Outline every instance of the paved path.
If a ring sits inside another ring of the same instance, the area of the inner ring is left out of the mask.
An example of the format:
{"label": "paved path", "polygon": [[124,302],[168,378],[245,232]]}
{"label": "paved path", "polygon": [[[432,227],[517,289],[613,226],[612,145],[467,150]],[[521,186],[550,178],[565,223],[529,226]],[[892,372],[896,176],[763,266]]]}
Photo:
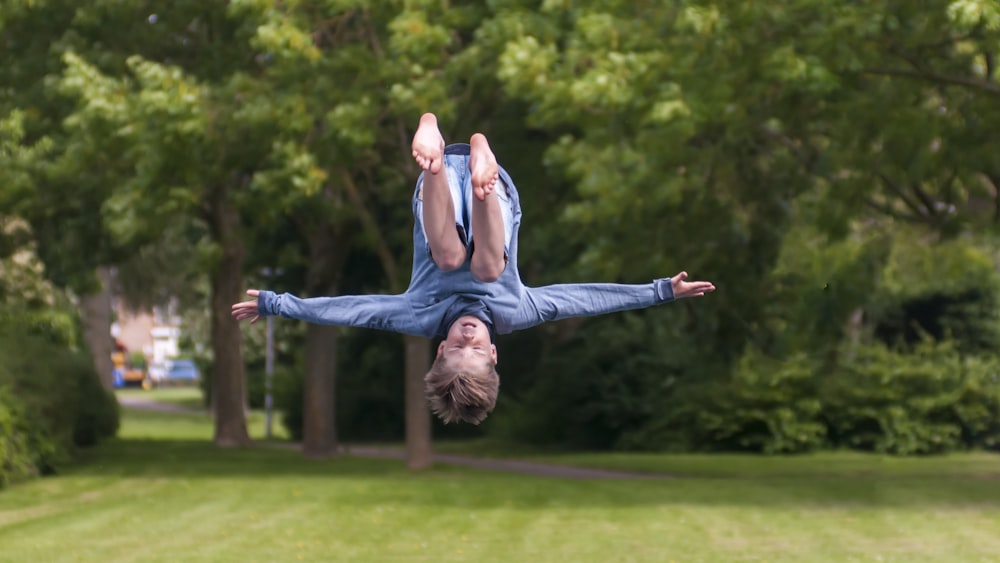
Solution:
{"label": "paved path", "polygon": [[[480,469],[568,479],[669,479],[670,475],[659,475],[571,466],[566,465],[510,459],[484,458],[464,455],[432,453],[432,462],[471,467]],[[167,413],[204,413],[204,410],[194,410],[178,405],[159,402],[141,397],[119,395],[118,399],[120,404],[126,408]],[[340,448],[345,455],[369,458],[405,460],[405,450],[398,448],[348,445]],[[296,443],[283,443],[277,447],[299,450],[301,446]]]}
{"label": "paved path", "polygon": [[122,407],[140,410],[152,411],[166,413],[186,414],[195,413],[203,413],[206,411],[200,410],[195,410],[176,404],[160,402],[145,398],[132,395],[117,395],[118,402]]}

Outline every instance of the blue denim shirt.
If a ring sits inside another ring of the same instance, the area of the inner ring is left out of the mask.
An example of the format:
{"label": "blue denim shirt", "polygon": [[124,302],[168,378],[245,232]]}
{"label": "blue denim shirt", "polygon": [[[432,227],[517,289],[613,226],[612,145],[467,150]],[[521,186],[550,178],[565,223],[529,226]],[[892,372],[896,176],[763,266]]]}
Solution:
{"label": "blue denim shirt", "polygon": [[[414,239],[414,256],[410,284],[405,293],[397,295],[352,295],[329,297],[300,298],[290,294],[261,291],[257,302],[262,316],[273,315],[320,324],[370,328],[426,337],[445,336],[449,327],[442,326],[442,320],[450,309],[463,301],[484,303],[492,318],[494,330],[501,335],[535,326],[541,323],[574,317],[589,316],[647,307],[672,300],[674,296],[670,278],[658,279],[646,284],[623,284],[601,283],[559,284],[533,288],[523,285],[517,268],[518,240],[521,212],[517,191],[508,173],[501,166],[499,174],[508,188],[507,193],[514,213],[506,268],[496,282],[483,283],[471,275],[469,258],[459,269],[448,272],[441,271],[431,259],[420,219],[421,205],[416,192],[411,202],[415,216]],[[446,148],[445,164],[467,172],[468,145],[451,145]],[[468,175],[463,173],[464,182],[469,182]]]}

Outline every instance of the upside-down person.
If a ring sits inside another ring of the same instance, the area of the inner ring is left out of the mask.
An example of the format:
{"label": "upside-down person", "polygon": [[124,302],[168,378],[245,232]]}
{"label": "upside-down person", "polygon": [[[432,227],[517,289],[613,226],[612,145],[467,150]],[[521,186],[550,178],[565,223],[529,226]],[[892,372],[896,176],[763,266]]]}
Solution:
{"label": "upside-down person", "polygon": [[555,320],[644,308],[681,298],[701,296],[716,289],[711,282],[688,281],[686,272],[644,284],[583,283],[530,287],[523,285],[517,269],[518,238],[521,210],[517,191],[508,173],[499,165],[484,135],[475,133],[468,144],[446,145],[434,114],[423,114],[412,142],[412,155],[422,170],[412,200],[414,220],[414,257],[410,284],[405,293],[397,295],[357,295],[305,298],[251,289],[246,293],[256,299],[235,304],[231,312],[236,319],[256,321],[262,316],[273,315],[320,324],[371,328],[427,337],[442,337],[434,363],[425,378],[427,397],[432,411],[446,423],[462,420],[477,425],[493,410],[500,387],[494,334],[505,334]]}

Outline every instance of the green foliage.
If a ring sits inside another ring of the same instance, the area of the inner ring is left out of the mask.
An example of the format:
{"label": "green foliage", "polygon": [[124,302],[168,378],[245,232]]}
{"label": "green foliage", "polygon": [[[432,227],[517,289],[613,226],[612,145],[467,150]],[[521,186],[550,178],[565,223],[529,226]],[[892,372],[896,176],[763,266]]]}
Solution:
{"label": "green foliage", "polygon": [[96,445],[106,438],[115,436],[118,432],[120,421],[120,411],[119,404],[113,392],[105,390],[91,368],[87,370],[85,364],[78,364],[76,372],[78,379],[76,395],[77,401],[75,408],[76,416],[73,422],[73,431],[72,440],[74,445],[80,447],[88,447]]}
{"label": "green foliage", "polygon": [[76,448],[94,445],[102,439],[114,435],[118,427],[118,405],[114,396],[102,388],[89,356],[70,348],[57,332],[49,331],[44,319],[55,312],[35,313],[23,309],[7,310],[0,318],[0,396],[0,410],[5,412],[18,444],[10,453],[18,455],[18,473],[23,474],[26,463],[30,463],[30,473],[46,473],[69,461]]}
{"label": "green foliage", "polygon": [[1000,281],[993,258],[985,248],[989,243],[971,238],[953,239],[938,242],[932,237],[921,237],[920,231],[901,230],[895,238],[891,255],[881,280],[882,298],[892,299],[895,303],[936,293],[959,294],[969,290],[990,289],[996,288]]}
{"label": "green foliage", "polygon": [[0,489],[10,484],[37,474],[36,459],[38,455],[31,442],[31,432],[26,419],[8,386],[0,386]]}
{"label": "green foliage", "polygon": [[972,447],[1000,450],[1000,361],[995,357],[963,357],[962,364],[964,375],[961,394],[953,407],[955,416],[962,428],[963,442]]}
{"label": "green foliage", "polygon": [[[158,245],[198,251],[168,291],[191,295],[197,279],[229,273],[232,293],[240,275],[280,263],[293,273],[289,289],[308,295],[403,288],[411,225],[406,202],[414,172],[406,134],[421,111],[439,112],[449,141],[485,129],[526,197],[521,269],[529,283],[583,280],[641,282],[685,269],[721,289],[708,299],[658,312],[530,331],[502,350],[503,396],[487,431],[596,447],[719,447],[798,452],[841,440],[816,428],[819,373],[846,373],[845,343],[881,339],[903,357],[926,338],[953,342],[964,362],[981,362],[1000,345],[996,254],[964,239],[1000,230],[995,211],[1000,174],[992,141],[1000,125],[995,54],[1000,43],[1000,9],[990,0],[831,2],[657,2],[525,0],[457,1],[338,0],[315,3],[243,0],[226,3],[182,1],[153,18],[140,2],[4,2],[0,15],[6,48],[0,58],[0,146],[0,203],[31,225],[0,234],[0,256],[28,231],[50,282],[82,291],[93,287],[95,265],[119,264],[118,272],[167,270],[145,255]],[[960,423],[899,403],[929,377],[911,357],[910,376],[882,374],[886,357],[856,369],[892,379],[892,395],[853,399],[837,395],[841,430],[861,447],[898,451],[931,451],[935,437],[942,444],[992,444],[988,385],[968,375]],[[344,436],[389,437],[401,429],[399,339],[352,335],[342,339],[338,423]],[[0,301],[51,306],[51,290],[36,259],[14,274],[9,261],[0,264]],[[36,313],[25,327],[53,342],[76,345],[71,316]],[[259,404],[262,371],[259,341],[248,354],[250,404]],[[201,365],[206,387],[213,381],[213,365]],[[165,273],[135,283],[162,286]],[[220,382],[239,371],[219,365]],[[345,253],[363,256],[344,268]],[[302,364],[286,349],[286,365]],[[293,350],[302,342],[279,337]]]}
{"label": "green foliage", "polygon": [[281,414],[281,422],[292,440],[299,441],[303,440],[304,416],[304,379],[302,369],[286,370],[280,378],[276,378],[275,395],[275,407]]}
{"label": "green foliage", "polygon": [[405,419],[403,374],[405,369],[404,348],[396,335],[365,330],[342,332],[338,339],[337,386],[336,395],[336,424],[339,436],[346,441],[393,441],[404,435]]}
{"label": "green foliage", "polygon": [[877,298],[872,307],[877,336],[891,346],[916,344],[928,337],[941,341],[952,340],[963,352],[975,354],[992,353],[1000,346],[1000,279],[991,256],[984,249],[985,245],[961,238],[937,244],[928,244],[914,237],[908,239],[901,236],[894,245],[891,257],[883,274]]}
{"label": "green foliage", "polygon": [[754,338],[759,347],[774,355],[808,354],[819,362],[828,359],[846,337],[856,338],[863,327],[851,325],[851,317],[872,307],[878,300],[873,289],[878,287],[893,241],[884,235],[860,235],[832,241],[812,225],[807,223],[794,227],[786,236],[777,262],[769,277],[771,283],[761,298],[766,302],[767,330],[758,332]]}
{"label": "green foliage", "polygon": [[937,453],[975,446],[991,445],[996,439],[996,426],[985,423],[983,412],[996,412],[997,392],[988,384],[997,378],[997,362],[963,358],[949,346],[929,344],[919,347],[912,355],[893,352],[883,346],[864,346],[852,351],[840,370],[826,377],[821,388],[824,410],[834,442],[847,447],[897,454],[918,454]]}
{"label": "green foliage", "polygon": [[692,383],[678,391],[640,430],[623,438],[622,446],[629,449],[678,449],[689,450],[710,449],[752,451],[772,454],[814,451],[827,445],[827,430],[821,415],[823,407],[816,391],[815,360],[801,354],[782,361],[767,357],[756,349],[749,348],[731,376],[702,383]]}
{"label": "green foliage", "polygon": [[[663,399],[683,375],[678,366],[683,355],[683,341],[679,341],[668,310],[659,309],[653,312],[626,313],[610,318],[587,321],[583,326],[571,328],[573,323],[562,325],[573,334],[564,344],[541,350],[531,373],[518,373],[523,360],[510,359],[512,366],[505,368],[504,357],[512,352],[499,346],[501,382],[501,395],[496,412],[488,423],[497,426],[497,432],[527,443],[553,443],[576,448],[609,448],[617,443],[623,433],[634,430],[660,407]],[[670,354],[660,353],[664,347],[669,348]]]}
{"label": "green foliage", "polygon": [[682,388],[640,430],[624,437],[621,446],[634,449],[731,450],[771,453],[799,453],[830,446],[902,455],[941,453],[969,448],[995,448],[998,444],[1000,396],[996,383],[1000,377],[1000,360],[981,357],[962,357],[951,345],[926,343],[914,353],[897,352],[880,345],[859,346],[841,353],[840,365],[832,371],[820,370],[816,361],[802,354],[785,360],[769,359],[753,349],[749,350],[732,376],[703,383],[692,383]]}
{"label": "green foliage", "polygon": [[[338,351],[335,413],[338,438],[350,442],[396,441],[403,435],[404,421],[402,372],[403,368],[402,347],[397,345],[395,335],[364,330],[342,332],[338,339]],[[303,431],[303,412],[304,376],[303,359],[301,353],[293,359],[281,362],[283,366],[275,370],[275,406],[282,414],[282,423],[294,440],[301,440]]]}

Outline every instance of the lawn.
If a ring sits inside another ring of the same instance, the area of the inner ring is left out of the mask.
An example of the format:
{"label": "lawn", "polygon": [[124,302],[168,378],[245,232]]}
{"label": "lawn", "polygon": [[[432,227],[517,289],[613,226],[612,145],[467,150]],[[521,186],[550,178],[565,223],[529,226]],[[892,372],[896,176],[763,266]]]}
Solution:
{"label": "lawn", "polygon": [[553,459],[600,466],[670,472],[683,477],[657,480],[575,481],[440,466],[423,473],[409,473],[400,462],[351,458],[322,461],[305,460],[292,450],[270,447],[220,451],[209,444],[210,421],[206,415],[126,411],[120,438],[85,453],[82,463],[60,474],[0,491],[0,561],[571,561],[996,561],[1000,550],[1000,458],[984,454],[900,460],[854,454],[828,454],[796,458],[764,458],[749,456],[638,456],[619,454],[563,454]]}
{"label": "lawn", "polygon": [[[134,436],[144,438],[173,439],[210,440],[213,434],[211,423],[211,415],[204,405],[201,391],[196,387],[182,386],[180,387],[166,387],[147,390],[133,388],[116,390],[116,394],[121,398],[136,398],[168,405],[192,412],[181,416],[170,414],[144,413],[140,416],[129,416],[126,420],[126,426],[123,430],[122,437]],[[263,410],[253,410],[248,417],[248,431],[253,439],[262,440],[266,437],[266,416]],[[281,423],[280,413],[275,412],[272,416],[272,438],[276,440],[288,440],[288,432]]]}

